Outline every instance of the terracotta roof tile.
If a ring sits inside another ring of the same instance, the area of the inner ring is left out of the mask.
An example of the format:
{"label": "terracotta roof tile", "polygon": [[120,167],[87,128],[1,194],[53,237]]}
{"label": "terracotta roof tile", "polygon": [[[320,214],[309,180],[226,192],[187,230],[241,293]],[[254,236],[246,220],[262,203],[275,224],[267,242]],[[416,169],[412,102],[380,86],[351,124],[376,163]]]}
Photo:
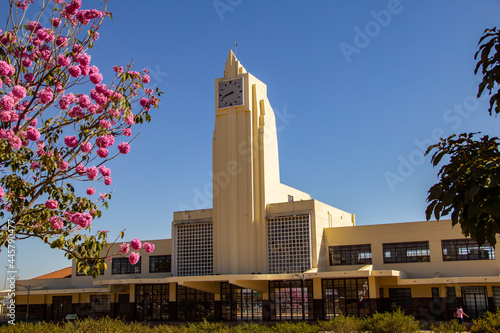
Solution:
{"label": "terracotta roof tile", "polygon": [[33,278],[33,280],[36,279],[45,279],[62,278],[66,278],[71,277],[71,275],[72,267],[68,267],[60,270],[56,271]]}

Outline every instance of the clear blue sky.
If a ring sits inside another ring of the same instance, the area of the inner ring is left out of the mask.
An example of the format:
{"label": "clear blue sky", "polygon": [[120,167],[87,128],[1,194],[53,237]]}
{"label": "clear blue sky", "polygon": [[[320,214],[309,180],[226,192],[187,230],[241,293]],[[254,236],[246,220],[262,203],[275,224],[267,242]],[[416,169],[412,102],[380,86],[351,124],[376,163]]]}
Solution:
{"label": "clear blue sky", "polygon": [[[283,183],[309,193],[316,199],[356,215],[357,225],[425,220],[426,192],[436,181],[437,169],[430,167],[430,157],[422,157],[424,149],[439,136],[478,131],[498,135],[498,118],[488,116],[486,101],[476,101],[478,79],[473,73],[477,43],[485,28],[499,25],[500,1],[268,1],[233,0],[201,1],[152,1],[110,0],[108,9],[113,13],[113,21],[107,19],[100,32],[101,37],[91,52],[92,60],[110,81],[113,65],[124,65],[132,59],[139,70],[145,67],[151,70],[152,83],[165,92],[159,109],[152,112],[152,123],[138,127],[142,134],[133,144],[131,153],[111,163],[114,193],[109,208],[93,226],[98,229],[110,229],[111,237],[126,227],[126,238],[156,239],[171,238],[172,213],[185,207],[211,208],[210,199],[194,199],[210,184],[212,139],[214,120],[214,79],[222,76],[228,52],[237,40],[237,57],[245,68],[268,86],[268,97],[277,116],[281,179]],[[68,266],[69,262],[57,251],[48,249],[38,241],[18,242],[17,262],[20,278],[26,279]],[[98,7],[98,1],[83,1],[83,9]],[[2,29],[5,21],[5,3],[0,6]],[[6,263],[4,250],[0,256]]]}

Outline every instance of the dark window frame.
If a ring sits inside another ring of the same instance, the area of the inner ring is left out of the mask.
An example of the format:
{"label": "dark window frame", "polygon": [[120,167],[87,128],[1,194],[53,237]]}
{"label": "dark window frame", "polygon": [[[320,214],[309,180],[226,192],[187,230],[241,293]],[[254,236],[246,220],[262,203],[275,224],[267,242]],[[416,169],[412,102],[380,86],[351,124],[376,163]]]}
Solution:
{"label": "dark window frame", "polygon": [[90,295],[90,306],[91,312],[98,313],[109,313],[111,310],[111,295]]}
{"label": "dark window frame", "polygon": [[469,238],[464,239],[450,239],[441,241],[442,253],[443,261],[455,261],[478,260],[495,260],[495,250],[487,241],[481,246],[478,245],[477,242]]}
{"label": "dark window frame", "polygon": [[[371,244],[358,244],[354,245],[330,246],[329,249],[329,256],[330,266],[339,265],[351,265],[372,264],[372,253]],[[369,253],[369,257],[363,258],[361,257]]]}
{"label": "dark window frame", "polygon": [[402,263],[425,262],[430,262],[430,256],[429,241],[415,241],[413,242],[385,243],[383,245],[383,254],[384,264],[395,263]]}
{"label": "dark window frame", "polygon": [[389,297],[391,304],[391,310],[395,310],[399,307],[407,313],[413,313],[413,302],[411,292],[411,288],[389,288]]}
{"label": "dark window frame", "polygon": [[141,268],[142,256],[139,260],[135,265],[131,265],[128,258],[121,257],[119,258],[113,258],[112,261],[112,273],[113,275],[118,274],[140,274],[141,272]]}
{"label": "dark window frame", "polygon": [[172,262],[171,255],[159,255],[155,256],[150,256],[149,259],[149,272],[152,273],[171,273]]}

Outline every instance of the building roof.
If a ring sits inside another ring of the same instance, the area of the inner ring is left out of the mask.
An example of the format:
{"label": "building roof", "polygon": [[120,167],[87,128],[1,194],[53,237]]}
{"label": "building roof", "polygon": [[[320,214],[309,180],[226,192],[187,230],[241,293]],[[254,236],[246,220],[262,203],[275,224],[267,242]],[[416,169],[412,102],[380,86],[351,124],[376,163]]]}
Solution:
{"label": "building roof", "polygon": [[66,278],[71,277],[71,273],[72,267],[68,267],[49,273],[36,277],[35,277],[31,280],[38,279],[47,279],[62,278]]}

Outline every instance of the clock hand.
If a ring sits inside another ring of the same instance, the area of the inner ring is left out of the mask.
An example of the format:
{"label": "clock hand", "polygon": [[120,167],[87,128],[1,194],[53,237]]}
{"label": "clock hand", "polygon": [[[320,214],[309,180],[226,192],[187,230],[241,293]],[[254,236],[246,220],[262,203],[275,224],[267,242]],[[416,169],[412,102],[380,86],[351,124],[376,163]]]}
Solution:
{"label": "clock hand", "polygon": [[227,95],[222,96],[222,100],[223,99],[228,96],[234,93],[234,91],[232,91],[226,94]]}

